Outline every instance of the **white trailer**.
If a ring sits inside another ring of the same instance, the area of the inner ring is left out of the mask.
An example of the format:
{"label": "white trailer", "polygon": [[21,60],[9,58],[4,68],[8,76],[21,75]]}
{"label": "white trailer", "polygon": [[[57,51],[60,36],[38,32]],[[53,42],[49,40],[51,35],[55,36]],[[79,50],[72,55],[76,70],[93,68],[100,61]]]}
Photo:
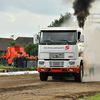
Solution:
{"label": "white trailer", "polygon": [[47,81],[48,77],[49,76],[53,76],[51,77],[58,76],[62,76],[60,77],[67,76],[74,76],[75,80],[75,81],[80,82],[82,81],[83,73],[83,60],[81,56],[79,56],[81,52],[82,53],[83,52],[84,36],[82,33],[82,29],[69,27],[49,27],[51,28],[47,28],[41,29],[39,33],[34,35],[34,43],[39,43],[38,52],[38,71],[40,74],[40,80],[43,81]]}

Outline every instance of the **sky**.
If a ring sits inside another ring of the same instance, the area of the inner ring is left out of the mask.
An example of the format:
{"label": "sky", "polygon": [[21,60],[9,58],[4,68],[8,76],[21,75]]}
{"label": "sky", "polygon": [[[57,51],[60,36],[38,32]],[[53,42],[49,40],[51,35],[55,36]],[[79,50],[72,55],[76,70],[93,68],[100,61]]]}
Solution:
{"label": "sky", "polygon": [[[58,19],[60,16],[60,14],[65,14],[67,12],[73,12],[73,9],[71,3],[69,2],[66,4],[65,2],[66,0],[0,0],[0,37],[5,38],[10,38],[12,34],[13,36],[14,34],[14,38],[21,37],[33,37],[34,34],[39,32],[40,29],[46,27],[51,24],[52,21],[54,21],[54,19]],[[69,1],[73,2],[72,1],[72,0],[67,0]]]}

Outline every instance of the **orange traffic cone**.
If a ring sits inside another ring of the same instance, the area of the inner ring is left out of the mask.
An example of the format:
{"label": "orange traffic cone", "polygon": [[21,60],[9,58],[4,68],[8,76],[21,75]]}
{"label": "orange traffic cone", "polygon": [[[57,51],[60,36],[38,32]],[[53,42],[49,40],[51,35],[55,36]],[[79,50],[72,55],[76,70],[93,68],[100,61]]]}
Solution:
{"label": "orange traffic cone", "polygon": [[7,69],[5,69],[4,71],[6,74],[7,70]]}

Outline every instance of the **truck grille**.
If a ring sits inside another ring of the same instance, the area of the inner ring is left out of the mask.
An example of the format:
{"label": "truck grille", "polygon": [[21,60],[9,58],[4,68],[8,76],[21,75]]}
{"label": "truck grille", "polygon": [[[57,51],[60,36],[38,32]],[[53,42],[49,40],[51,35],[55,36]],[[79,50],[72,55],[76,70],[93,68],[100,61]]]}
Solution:
{"label": "truck grille", "polygon": [[64,62],[56,62],[58,61],[54,62],[55,61],[51,62],[48,63],[50,63],[50,67],[63,67],[64,66]]}

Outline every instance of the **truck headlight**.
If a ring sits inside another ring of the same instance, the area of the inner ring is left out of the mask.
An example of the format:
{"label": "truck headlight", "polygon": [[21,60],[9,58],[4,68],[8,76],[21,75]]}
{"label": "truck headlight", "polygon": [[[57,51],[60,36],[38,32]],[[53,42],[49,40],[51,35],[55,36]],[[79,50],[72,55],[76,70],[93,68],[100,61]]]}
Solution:
{"label": "truck headlight", "polygon": [[73,69],[69,69],[69,71],[73,71]]}
{"label": "truck headlight", "polygon": [[74,61],[70,61],[69,63],[70,65],[74,65],[76,63]]}
{"label": "truck headlight", "polygon": [[40,71],[44,71],[43,67],[41,70],[40,68]]}
{"label": "truck headlight", "polygon": [[42,65],[44,64],[44,61],[40,61],[39,64]]}

